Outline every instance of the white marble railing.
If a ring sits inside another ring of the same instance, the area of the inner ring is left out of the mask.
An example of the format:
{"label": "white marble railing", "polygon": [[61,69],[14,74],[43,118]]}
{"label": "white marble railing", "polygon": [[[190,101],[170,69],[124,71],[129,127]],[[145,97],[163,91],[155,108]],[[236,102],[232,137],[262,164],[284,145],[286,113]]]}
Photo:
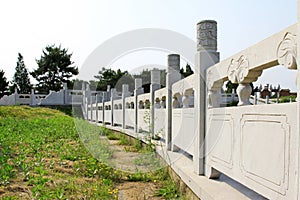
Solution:
{"label": "white marble railing", "polygon": [[65,88],[57,92],[53,91],[51,91],[48,95],[40,94],[35,94],[33,90],[32,90],[31,94],[18,94],[17,91],[13,94],[4,96],[0,100],[0,105],[33,105],[31,106],[40,105],[81,105],[82,103],[83,95],[83,91],[81,90],[68,90],[65,85]]}
{"label": "white marble railing", "polygon": [[[275,67],[279,64],[293,70],[297,70],[296,40],[297,42],[297,25],[293,25],[278,33],[214,65],[207,70],[208,103],[206,110],[205,151],[205,174],[209,177],[217,177],[223,173],[270,199],[298,199],[297,195],[299,188],[295,174],[299,169],[298,159],[299,155],[299,133],[299,117],[296,111],[300,109],[297,103],[264,105],[251,105],[250,99],[251,91],[250,83],[254,82],[258,79],[265,69]],[[220,108],[220,93],[222,85],[227,80],[239,84],[237,91],[239,102],[237,107],[232,107]]]}

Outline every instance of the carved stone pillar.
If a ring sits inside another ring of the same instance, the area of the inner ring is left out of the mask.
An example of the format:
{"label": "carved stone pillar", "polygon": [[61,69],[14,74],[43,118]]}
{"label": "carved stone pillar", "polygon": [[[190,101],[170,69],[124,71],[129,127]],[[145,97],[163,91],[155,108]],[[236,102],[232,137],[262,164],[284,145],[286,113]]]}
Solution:
{"label": "carved stone pillar", "polygon": [[34,89],[31,89],[31,105],[34,106],[36,105],[36,99],[34,91]]}
{"label": "carved stone pillar", "polygon": [[[126,116],[125,111],[126,113],[126,107],[124,106],[125,104],[125,99],[130,96],[129,89],[129,85],[127,84],[123,84],[122,87],[122,106],[123,104],[122,109],[122,128],[125,129],[126,127],[126,122],[125,118]],[[130,108],[130,105],[129,106]]]}
{"label": "carved stone pillar", "polygon": [[152,138],[154,138],[155,133],[154,132],[155,120],[154,116],[155,108],[155,91],[161,88],[161,84],[160,83],[161,79],[160,72],[159,70],[151,70],[151,78],[150,95],[150,114],[150,133],[152,134]]}
{"label": "carved stone pillar", "polygon": [[106,92],[102,92],[102,114],[101,112],[102,116],[102,124],[105,125],[105,112],[106,108],[105,104],[107,96],[107,93]]}
{"label": "carved stone pillar", "polygon": [[166,88],[167,92],[166,97],[166,117],[165,122],[166,140],[166,144],[167,150],[171,150],[172,146],[172,98],[173,100],[172,91],[172,86],[173,84],[181,79],[180,68],[180,55],[176,54],[171,54],[169,55],[168,56],[168,65],[166,79]]}
{"label": "carved stone pillar", "polygon": [[95,99],[95,111],[96,113],[95,118],[95,122],[98,123],[98,114],[99,110],[98,105],[98,94],[96,94]]}
{"label": "carved stone pillar", "polygon": [[140,107],[140,105],[138,101],[138,95],[139,95],[144,93],[144,89],[142,87],[142,79],[138,78],[136,79],[135,80],[134,100],[134,107],[135,105],[134,110],[135,108],[134,115],[134,130],[137,134],[138,130],[138,110]]}
{"label": "carved stone pillar", "polygon": [[194,159],[194,169],[195,173],[200,174],[204,174],[204,157],[205,153],[204,144],[206,121],[207,97],[206,76],[208,68],[218,62],[219,62],[219,54],[217,51],[217,22],[212,20],[206,20],[200,21],[197,25],[197,48],[195,68],[195,97],[194,101],[196,123],[195,138],[195,143]]}

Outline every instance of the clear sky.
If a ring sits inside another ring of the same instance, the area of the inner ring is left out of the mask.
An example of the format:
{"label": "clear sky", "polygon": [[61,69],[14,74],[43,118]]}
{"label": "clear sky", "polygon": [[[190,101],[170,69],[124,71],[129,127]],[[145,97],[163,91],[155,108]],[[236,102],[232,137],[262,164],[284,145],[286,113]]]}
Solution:
{"label": "clear sky", "polygon": [[[196,23],[204,19],[212,19],[218,21],[218,48],[223,59],[297,22],[297,0],[291,0],[184,0],[54,0],[11,0],[9,1],[0,1],[0,24],[1,28],[0,41],[0,69],[4,70],[8,79],[12,78],[16,64],[18,51],[24,56],[25,64],[30,71],[38,66],[34,60],[39,58],[45,46],[51,44],[59,44],[73,52],[73,60],[79,68],[94,49],[110,38],[121,33],[141,28],[161,28],[175,31],[195,40],[196,36]],[[130,55],[115,62],[113,67],[125,70],[133,68],[137,66],[151,64],[166,64],[165,55],[148,52],[141,56]],[[263,74],[258,82],[264,84],[269,82],[276,85],[280,83],[283,87],[290,87],[295,91],[294,80],[294,74],[281,67],[279,67]]]}

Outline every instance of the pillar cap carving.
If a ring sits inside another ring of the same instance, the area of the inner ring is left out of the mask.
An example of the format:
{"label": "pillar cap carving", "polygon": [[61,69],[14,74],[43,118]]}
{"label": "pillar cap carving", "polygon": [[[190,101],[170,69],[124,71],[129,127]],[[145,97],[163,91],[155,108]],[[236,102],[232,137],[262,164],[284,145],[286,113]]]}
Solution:
{"label": "pillar cap carving", "polygon": [[178,54],[169,54],[168,57],[168,67],[174,69],[174,70],[178,70],[179,72],[180,68],[180,55]]}
{"label": "pillar cap carving", "polygon": [[197,24],[197,50],[200,51],[204,51],[202,50],[209,51],[217,51],[217,22],[213,20],[203,20],[198,23]]}

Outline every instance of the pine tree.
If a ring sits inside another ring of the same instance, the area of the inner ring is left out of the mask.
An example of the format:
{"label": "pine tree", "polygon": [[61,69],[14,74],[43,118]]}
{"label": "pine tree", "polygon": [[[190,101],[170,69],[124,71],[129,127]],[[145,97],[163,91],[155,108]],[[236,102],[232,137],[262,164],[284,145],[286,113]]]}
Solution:
{"label": "pine tree", "polygon": [[24,62],[23,57],[19,52],[18,54],[18,58],[17,65],[15,69],[15,73],[13,77],[12,83],[14,88],[16,87],[18,92],[19,93],[23,94],[27,94],[31,92],[31,89],[32,87],[30,83],[29,73],[28,72]]}
{"label": "pine tree", "polygon": [[69,54],[67,49],[63,48],[60,46],[56,47],[55,45],[51,45],[46,47],[43,51],[43,53],[40,58],[41,59],[36,60],[37,64],[38,64],[38,68],[31,73],[31,74],[38,82],[37,88],[40,93],[47,93],[51,90],[58,91],[62,88],[63,83],[70,83],[70,78],[74,75],[78,75],[78,69],[71,60],[72,54]]}
{"label": "pine tree", "polygon": [[192,70],[190,65],[188,63],[186,64],[185,77],[192,75],[193,74],[194,74],[193,70]]}
{"label": "pine tree", "polygon": [[194,74],[193,70],[192,70],[190,65],[187,63],[184,71],[184,68],[182,68],[180,69],[180,73],[183,77],[184,78],[189,76],[193,74]]}
{"label": "pine tree", "polygon": [[8,94],[8,87],[9,83],[4,75],[6,73],[2,70],[0,70],[0,98],[4,97],[3,96]]}

